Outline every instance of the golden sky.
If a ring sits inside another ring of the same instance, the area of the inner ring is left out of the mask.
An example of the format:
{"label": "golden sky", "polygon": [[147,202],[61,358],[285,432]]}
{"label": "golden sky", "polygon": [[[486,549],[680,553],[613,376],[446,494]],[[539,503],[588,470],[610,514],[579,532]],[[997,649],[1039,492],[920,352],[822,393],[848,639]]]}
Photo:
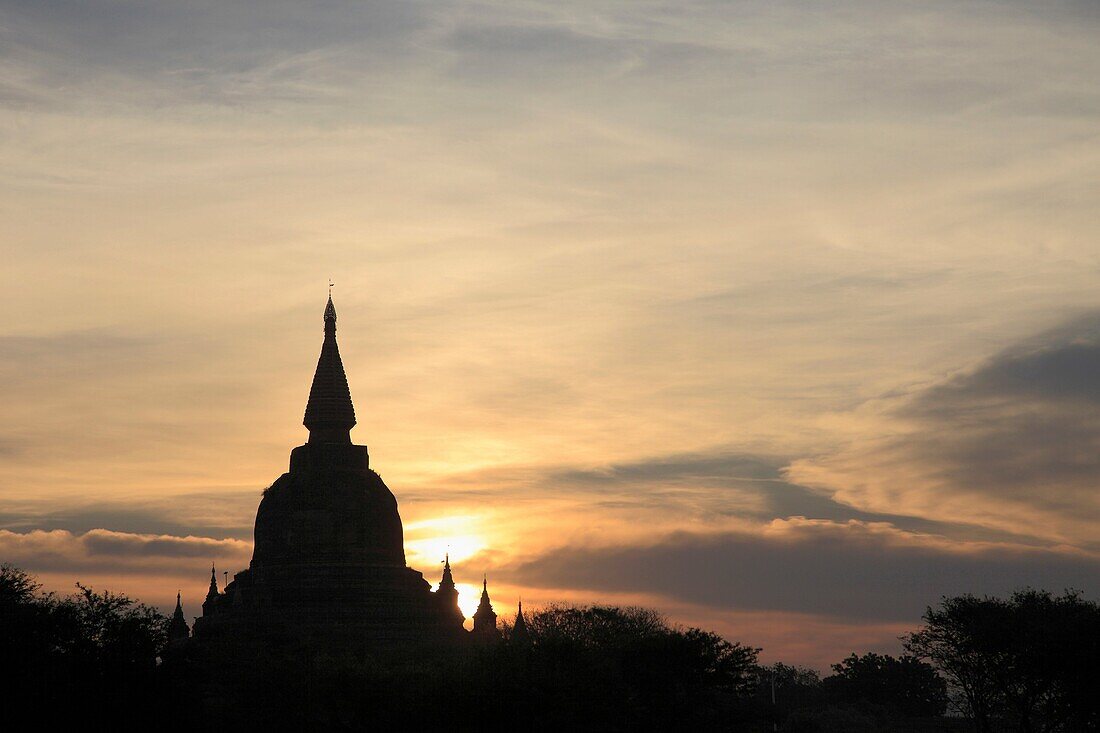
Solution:
{"label": "golden sky", "polygon": [[435,583],[448,545],[466,608],[484,572],[499,611],[510,613],[517,599],[643,603],[762,648],[763,658],[823,666],[855,650],[897,651],[896,638],[945,592],[1005,593],[1022,584],[1093,591],[1100,580],[1100,377],[1100,241],[1095,215],[1100,187],[1100,11],[1094,2],[412,2],[39,2],[0,2],[0,554],[62,591],[79,579],[167,605],[181,587],[189,615],[197,615],[211,559],[232,572],[248,565],[255,504],[306,434],[300,420],[320,342],[326,283],[333,278],[341,349],[360,423],[353,433],[401,503],[409,562]]}

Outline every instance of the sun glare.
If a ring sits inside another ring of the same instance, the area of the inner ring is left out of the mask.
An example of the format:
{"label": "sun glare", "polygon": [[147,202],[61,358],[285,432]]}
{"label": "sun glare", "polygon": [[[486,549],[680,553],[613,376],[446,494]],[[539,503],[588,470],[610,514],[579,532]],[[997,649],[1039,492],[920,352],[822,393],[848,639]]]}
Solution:
{"label": "sun glare", "polygon": [[[422,570],[433,585],[438,583],[438,574],[432,571],[441,565],[448,554],[453,567],[485,550],[488,545],[479,532],[480,521],[476,516],[460,516],[425,519],[409,523],[406,527],[406,538],[405,545],[409,564]],[[469,578],[466,568],[455,568],[459,576]]]}
{"label": "sun glare", "polygon": [[479,603],[481,592],[480,584],[476,585],[465,583],[456,583],[456,588],[459,593],[459,597],[458,604],[463,614],[468,620],[474,615]]}
{"label": "sun glare", "polygon": [[[427,575],[432,575],[429,569],[437,565],[441,566],[448,552],[452,567],[474,556],[485,549],[485,544],[480,537],[473,535],[449,535],[418,540],[405,541],[409,564],[422,570]],[[432,583],[436,582],[439,578],[431,577]]]}

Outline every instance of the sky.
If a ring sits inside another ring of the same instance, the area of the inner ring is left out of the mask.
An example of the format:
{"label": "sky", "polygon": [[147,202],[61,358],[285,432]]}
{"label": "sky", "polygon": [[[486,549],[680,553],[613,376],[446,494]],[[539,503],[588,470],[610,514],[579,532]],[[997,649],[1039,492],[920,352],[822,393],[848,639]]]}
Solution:
{"label": "sky", "polygon": [[67,593],[78,580],[169,608],[180,589],[188,616],[198,615],[212,560],[229,573],[247,567],[259,493],[286,469],[290,449],[306,439],[301,417],[320,343],[327,282],[334,280],[340,343],[359,422],[352,434],[400,501],[408,562],[435,584],[448,547],[468,613],[484,572],[499,613],[554,602],[641,604],[763,650],[760,658],[823,668],[853,651],[900,652],[899,640],[942,595],[1075,588],[1096,599],[1100,573],[1100,241],[1100,2],[648,1],[221,2],[0,0],[0,559],[34,572],[48,589]]}

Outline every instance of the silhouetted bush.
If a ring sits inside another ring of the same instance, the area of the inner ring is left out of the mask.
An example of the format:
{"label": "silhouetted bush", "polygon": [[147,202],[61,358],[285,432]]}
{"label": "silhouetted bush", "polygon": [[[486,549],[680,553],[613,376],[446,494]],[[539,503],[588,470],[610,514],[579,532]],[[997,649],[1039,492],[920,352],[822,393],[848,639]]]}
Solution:
{"label": "silhouetted bush", "polygon": [[867,712],[847,707],[825,707],[827,708],[796,710],[787,718],[780,729],[784,733],[878,733],[892,729],[882,727],[880,720]]}

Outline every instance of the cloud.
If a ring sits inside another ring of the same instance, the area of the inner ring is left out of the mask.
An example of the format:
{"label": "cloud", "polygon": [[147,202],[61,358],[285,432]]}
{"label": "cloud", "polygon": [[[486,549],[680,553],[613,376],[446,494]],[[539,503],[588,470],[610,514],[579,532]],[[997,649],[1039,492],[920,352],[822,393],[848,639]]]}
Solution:
{"label": "cloud", "polygon": [[566,484],[596,486],[662,482],[681,483],[687,481],[704,484],[723,483],[739,480],[752,481],[779,479],[778,468],[785,464],[785,460],[767,456],[738,453],[730,451],[715,451],[708,453],[697,453],[659,456],[644,460],[609,465],[605,467],[587,470],[564,470],[551,475],[549,480]]}
{"label": "cloud", "polygon": [[942,596],[967,592],[1003,594],[1025,585],[1052,589],[1094,587],[1100,580],[1100,559],[1068,549],[1044,549],[997,543],[957,542],[935,536],[901,531],[889,524],[852,521],[842,523],[798,518],[774,521],[758,532],[676,532],[647,543],[593,547],[561,547],[545,552],[535,559],[496,571],[507,580],[530,587],[583,589],[592,592],[629,592],[654,594],[673,602],[728,609],[793,612],[851,620],[918,622],[923,610]]}
{"label": "cloud", "polygon": [[97,502],[78,500],[9,500],[4,510],[0,512],[0,528],[14,531],[62,529],[77,534],[99,529],[131,534],[184,536],[195,535],[217,539],[249,540],[252,536],[254,515],[260,496],[260,491],[225,490],[218,492],[204,492],[174,495],[170,498],[133,498],[123,501],[102,500]]}
{"label": "cloud", "polygon": [[836,501],[867,511],[892,511],[946,521],[963,521],[1091,546],[1095,544],[1095,524],[1100,515],[1100,380],[1100,314],[1077,318],[1006,349],[971,370],[892,402],[859,438],[837,453],[795,461],[787,473],[789,480],[824,490]]}
{"label": "cloud", "polygon": [[114,532],[98,529],[79,534],[61,530],[18,532],[0,529],[0,559],[34,573],[70,574],[89,573],[114,573],[171,575],[179,570],[182,562],[188,566],[187,573],[194,574],[211,559],[237,568],[247,566],[251,551],[251,543],[231,539],[217,540],[203,537],[187,536],[182,537]]}
{"label": "cloud", "polygon": [[952,412],[961,402],[976,405],[1001,403],[1017,400],[1068,405],[1082,401],[1094,404],[1100,403],[1100,380],[1096,380],[1096,370],[1100,365],[1100,314],[1092,314],[1074,319],[1067,323],[1023,341],[994,356],[975,370],[958,376],[921,394],[903,413],[918,416],[941,416]]}
{"label": "cloud", "polygon": [[81,536],[81,542],[91,557],[104,556],[127,558],[207,558],[220,554],[243,555],[249,547],[249,543],[232,540],[218,540],[192,536],[182,537],[139,535],[101,530],[92,530]]}

